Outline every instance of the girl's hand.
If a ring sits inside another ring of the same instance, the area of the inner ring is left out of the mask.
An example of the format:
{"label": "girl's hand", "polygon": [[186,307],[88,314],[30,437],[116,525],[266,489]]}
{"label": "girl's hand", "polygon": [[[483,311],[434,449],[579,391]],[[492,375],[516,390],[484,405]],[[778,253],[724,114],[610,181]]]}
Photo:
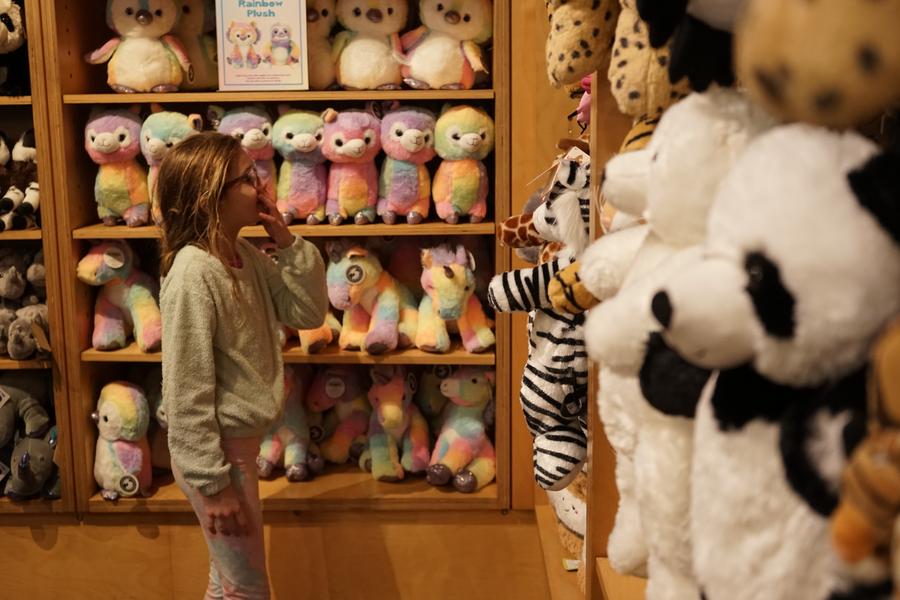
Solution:
{"label": "girl's hand", "polygon": [[258,215],[267,233],[280,249],[286,248],[293,244],[294,237],[288,229],[273,200],[272,200],[260,190],[258,193],[258,206],[259,210]]}
{"label": "girl's hand", "polygon": [[215,495],[209,496],[201,496],[206,518],[204,525],[212,535],[237,536],[243,536],[249,533],[248,523],[238,496],[233,486],[229,485]]}

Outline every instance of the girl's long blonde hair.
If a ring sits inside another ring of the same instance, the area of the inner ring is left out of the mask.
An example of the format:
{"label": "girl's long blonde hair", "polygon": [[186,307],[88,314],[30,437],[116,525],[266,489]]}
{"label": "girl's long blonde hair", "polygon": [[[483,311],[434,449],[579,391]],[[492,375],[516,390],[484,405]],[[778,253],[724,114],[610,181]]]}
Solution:
{"label": "girl's long blonde hair", "polygon": [[238,158],[241,147],[240,141],[233,137],[214,132],[203,132],[186,139],[169,151],[161,163],[156,185],[156,196],[159,200],[162,217],[162,253],[160,269],[162,277],[168,273],[179,250],[192,243],[228,265],[220,250],[222,235],[220,223],[220,206],[230,165]]}

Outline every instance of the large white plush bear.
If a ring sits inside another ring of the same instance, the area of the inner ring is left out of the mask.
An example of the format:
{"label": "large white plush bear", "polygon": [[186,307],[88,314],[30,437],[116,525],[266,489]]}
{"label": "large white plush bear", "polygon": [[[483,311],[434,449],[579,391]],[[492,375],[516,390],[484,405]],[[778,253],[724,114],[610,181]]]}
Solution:
{"label": "large white plush bear", "polygon": [[[624,572],[641,572],[646,561],[648,598],[682,600],[700,597],[692,578],[687,516],[693,409],[709,373],[686,365],[656,343],[647,351],[652,332],[659,329],[650,312],[650,300],[670,262],[682,260],[673,255],[704,240],[708,210],[720,181],[750,140],[774,123],[736,91],[717,88],[703,94],[693,94],[670,108],[663,116],[650,143],[645,149],[615,157],[606,166],[603,194],[618,210],[646,219],[647,225],[604,236],[584,254],[579,274],[590,291],[600,300],[617,294],[590,311],[586,324],[586,339],[589,355],[600,363],[599,412],[611,443],[617,452],[617,481],[621,499],[609,545],[610,560],[615,568]],[[610,278],[609,256],[620,257],[622,247],[633,247],[637,238],[640,243],[623,279]],[[646,361],[666,361],[667,369],[656,369],[650,384],[658,393],[647,399],[637,379]]]}
{"label": "large white plush bear", "polygon": [[879,154],[875,145],[855,133],[840,134],[803,125],[789,125],[759,136],[747,149],[722,184],[710,213],[708,236],[698,261],[675,274],[652,299],[652,311],[663,327],[666,342],[693,363],[718,371],[704,389],[696,414],[690,515],[694,570],[707,600],[811,600],[888,597],[879,587],[889,576],[871,563],[850,569],[838,560],[829,543],[827,517],[835,507],[838,481],[847,456],[861,436],[865,407],[865,363],[873,337],[900,309],[900,211],[900,159]]}

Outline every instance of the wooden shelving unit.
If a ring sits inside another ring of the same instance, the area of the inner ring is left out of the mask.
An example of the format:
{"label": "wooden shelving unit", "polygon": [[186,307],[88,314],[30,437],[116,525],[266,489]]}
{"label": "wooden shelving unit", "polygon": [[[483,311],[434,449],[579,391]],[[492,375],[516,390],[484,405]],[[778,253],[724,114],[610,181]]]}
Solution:
{"label": "wooden shelving unit", "polygon": [[565,556],[558,537],[556,517],[552,507],[547,504],[537,504],[535,508],[535,515],[541,542],[546,572],[551,592],[551,600],[579,600],[584,597],[582,592],[578,587],[577,572],[565,570],[564,565]]}
{"label": "wooden shelving unit", "polygon": [[[125,369],[161,362],[161,354],[143,354],[132,346],[112,353],[91,350],[90,339],[95,291],[75,279],[75,266],[93,239],[128,239],[140,257],[143,270],[154,273],[160,233],[157,227],[106,227],[99,223],[92,194],[96,167],[83,150],[83,128],[90,110],[96,106],[159,103],[173,110],[204,112],[202,104],[288,103],[295,107],[320,110],[331,105],[340,108],[362,108],[367,101],[398,100],[408,105],[428,106],[438,113],[444,102],[473,104],[491,111],[496,122],[495,150],[487,160],[493,183],[488,220],[482,223],[450,225],[437,221],[413,226],[401,224],[291,226],[292,231],[310,238],[389,236],[414,236],[438,241],[446,237],[483,236],[492,240],[495,273],[509,269],[509,251],[496,244],[495,223],[510,213],[510,0],[495,0],[491,72],[493,88],[476,90],[279,92],[132,94],[114,94],[106,85],[106,68],[86,64],[81,57],[104,43],[111,33],[95,19],[105,11],[106,0],[49,0],[43,13],[44,46],[48,59],[47,80],[54,168],[59,190],[54,199],[61,213],[56,235],[63,275],[68,386],[71,391],[70,411],[74,433],[74,475],[79,513],[160,513],[189,511],[188,505],[171,481],[159,480],[153,497],[108,503],[100,498],[92,473],[97,429],[89,418],[101,385],[125,375]],[[434,489],[422,480],[380,485],[368,473],[330,468],[312,483],[292,484],[280,480],[263,484],[264,510],[281,511],[327,508],[453,510],[474,508],[500,510],[510,507],[510,421],[511,403],[509,319],[501,315],[496,320],[496,351],[473,355],[457,347],[447,354],[431,354],[414,349],[377,356],[331,349],[310,357],[291,345],[284,354],[287,363],[439,365],[443,364],[492,365],[497,369],[495,441],[497,452],[497,482],[472,495]],[[261,226],[243,230],[244,237],[266,237]]]}
{"label": "wooden shelving unit", "polygon": [[594,563],[597,582],[606,600],[641,600],[645,599],[646,579],[621,575],[612,568],[606,558],[598,557]]}
{"label": "wooden shelving unit", "polygon": [[[0,106],[27,106],[32,105],[32,97],[30,96],[6,96],[0,97]],[[31,40],[31,31],[36,27],[27,22],[29,40]],[[26,18],[28,18],[29,12],[26,6]],[[32,68],[32,73],[36,73],[35,72]]]}
{"label": "wooden shelving unit", "polygon": [[11,241],[17,241],[40,240],[42,239],[42,230],[38,229],[29,229],[25,230],[17,230],[0,232],[0,242]]}

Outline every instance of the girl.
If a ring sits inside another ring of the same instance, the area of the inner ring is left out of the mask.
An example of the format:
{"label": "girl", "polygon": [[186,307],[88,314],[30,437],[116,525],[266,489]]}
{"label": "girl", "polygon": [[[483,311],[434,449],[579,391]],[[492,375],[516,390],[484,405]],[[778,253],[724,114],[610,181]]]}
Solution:
{"label": "girl", "polygon": [[[210,574],[206,598],[269,598],[256,462],[260,439],[280,410],[284,394],[282,354],[276,335],[277,321],[302,330],[322,325],[327,307],[324,265],[316,246],[288,232],[271,198],[264,196],[253,162],[235,138],[211,132],[190,137],[171,150],[160,166],[157,187],[163,218],[161,311],[163,322],[163,397],[169,420],[168,440],[175,480],[190,501],[202,525],[210,553]],[[277,265],[238,235],[241,228],[260,222],[279,248]]]}

